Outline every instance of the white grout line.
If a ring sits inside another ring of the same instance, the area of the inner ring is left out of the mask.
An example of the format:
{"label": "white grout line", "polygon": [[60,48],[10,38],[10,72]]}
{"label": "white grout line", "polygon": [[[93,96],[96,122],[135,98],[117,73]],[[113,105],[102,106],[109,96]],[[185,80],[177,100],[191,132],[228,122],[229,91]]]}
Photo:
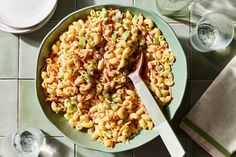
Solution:
{"label": "white grout line", "polygon": [[14,78],[13,78],[4,77],[0,78],[0,80],[18,80],[18,77]]}

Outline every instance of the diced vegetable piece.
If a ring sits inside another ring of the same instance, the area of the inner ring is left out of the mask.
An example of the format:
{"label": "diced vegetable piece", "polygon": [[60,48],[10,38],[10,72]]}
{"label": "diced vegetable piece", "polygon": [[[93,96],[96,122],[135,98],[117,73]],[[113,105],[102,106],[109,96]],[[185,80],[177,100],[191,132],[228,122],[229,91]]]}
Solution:
{"label": "diced vegetable piece", "polygon": [[68,106],[68,110],[71,111],[74,109],[74,106],[71,102]]}
{"label": "diced vegetable piece", "polygon": [[104,8],[102,10],[102,14],[105,18],[108,14],[108,11]]}
{"label": "diced vegetable piece", "polygon": [[135,14],[132,20],[132,23],[135,24],[137,24],[138,18],[137,14],[136,16]]}
{"label": "diced vegetable piece", "polygon": [[113,41],[115,41],[117,37],[116,34],[112,34],[112,37],[111,37]]}
{"label": "diced vegetable piece", "polygon": [[127,31],[125,32],[124,33],[122,37],[124,40],[127,40],[129,36],[130,33]]}
{"label": "diced vegetable piece", "polygon": [[159,38],[154,38],[154,44],[159,44]]}
{"label": "diced vegetable piece", "polygon": [[85,37],[83,36],[82,35],[79,39],[79,44],[81,45],[85,45],[86,43]]}

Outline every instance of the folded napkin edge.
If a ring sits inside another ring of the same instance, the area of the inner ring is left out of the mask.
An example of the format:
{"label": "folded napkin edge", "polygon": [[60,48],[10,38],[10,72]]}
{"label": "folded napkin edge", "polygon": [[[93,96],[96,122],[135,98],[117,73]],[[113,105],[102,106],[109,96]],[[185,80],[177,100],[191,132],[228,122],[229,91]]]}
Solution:
{"label": "folded napkin edge", "polygon": [[181,123],[180,126],[181,130],[182,129],[197,143],[209,153],[213,156],[216,157],[229,157],[233,154],[230,152],[213,138],[203,130],[195,124],[189,119],[186,116]]}

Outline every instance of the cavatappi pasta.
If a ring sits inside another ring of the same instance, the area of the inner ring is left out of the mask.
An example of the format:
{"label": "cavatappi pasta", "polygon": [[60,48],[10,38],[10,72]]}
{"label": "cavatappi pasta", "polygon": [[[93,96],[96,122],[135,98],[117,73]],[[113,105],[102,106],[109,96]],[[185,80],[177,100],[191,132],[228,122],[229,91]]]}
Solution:
{"label": "cavatappi pasta", "polygon": [[41,75],[43,80],[42,86],[45,90],[46,100],[51,102],[51,107],[53,111],[57,113],[61,112],[68,121],[70,126],[78,130],[83,130],[88,132],[91,136],[91,140],[98,140],[108,147],[114,147],[117,142],[121,142],[125,143],[130,137],[140,132],[141,129],[151,129],[155,126],[136,92],[132,83],[127,76],[132,69],[139,58],[140,49],[145,51],[145,63],[143,68],[142,77],[154,96],[159,105],[163,106],[169,103],[172,99],[171,87],[174,85],[174,80],[171,67],[175,60],[175,56],[165,40],[163,35],[150,19],[146,19],[142,14],[138,15],[132,15],[129,11],[123,12],[111,9],[109,10],[103,9],[100,11],[91,10],[90,14],[85,21],[81,20],[76,21],[71,24],[66,32],[61,34],[58,41],[53,45],[49,56],[46,60],[46,64],[42,71]]}

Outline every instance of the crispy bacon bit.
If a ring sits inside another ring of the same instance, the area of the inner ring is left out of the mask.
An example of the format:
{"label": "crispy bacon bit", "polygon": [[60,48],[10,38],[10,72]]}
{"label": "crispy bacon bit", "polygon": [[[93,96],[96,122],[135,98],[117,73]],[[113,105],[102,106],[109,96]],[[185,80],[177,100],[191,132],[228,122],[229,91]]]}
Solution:
{"label": "crispy bacon bit", "polygon": [[119,119],[119,116],[116,114],[113,115],[113,120],[116,121],[120,120]]}
{"label": "crispy bacon bit", "polygon": [[40,68],[40,72],[42,72],[46,70],[46,65],[45,65]]}

